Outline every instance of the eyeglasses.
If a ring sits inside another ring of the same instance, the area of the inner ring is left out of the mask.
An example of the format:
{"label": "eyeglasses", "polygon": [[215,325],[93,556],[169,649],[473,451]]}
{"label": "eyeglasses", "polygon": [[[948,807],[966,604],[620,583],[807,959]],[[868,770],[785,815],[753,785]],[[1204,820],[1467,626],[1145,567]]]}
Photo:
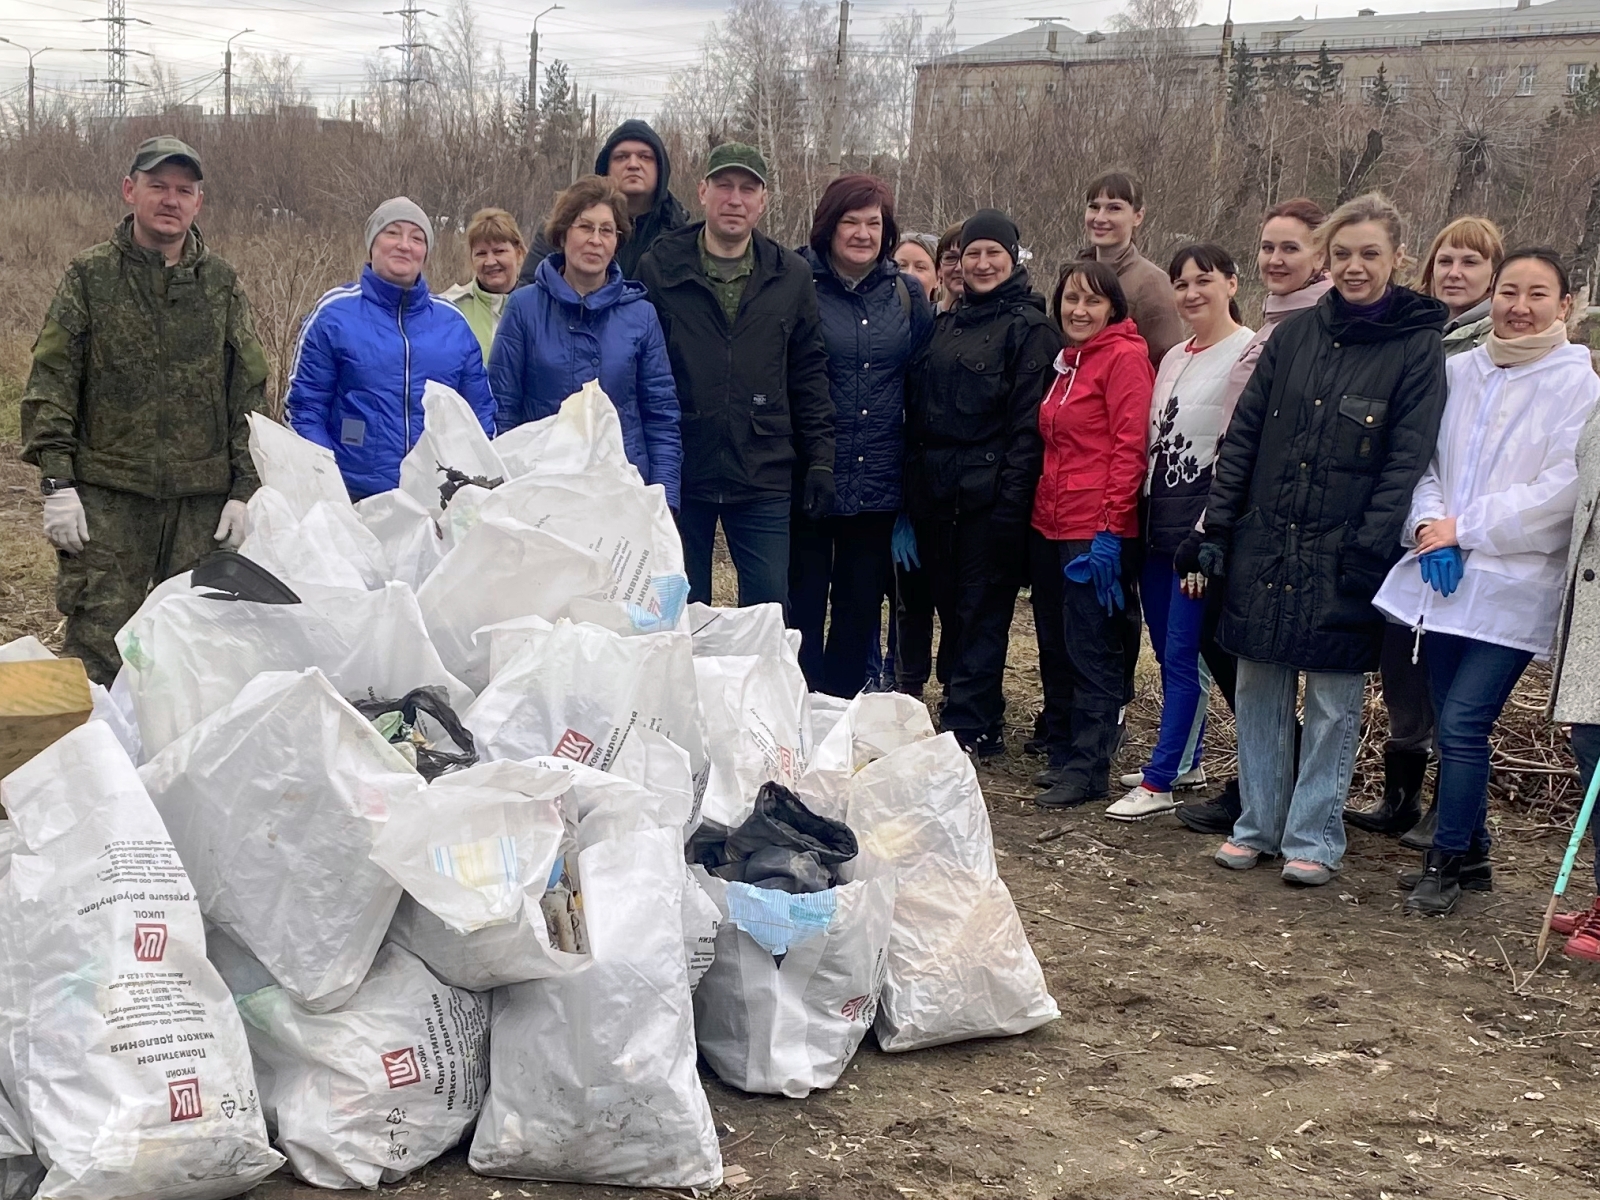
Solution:
{"label": "eyeglasses", "polygon": [[572,224],[571,229],[579,233],[580,237],[587,238],[598,235],[602,240],[609,241],[618,238],[618,228],[614,225],[595,225],[586,221],[577,221]]}
{"label": "eyeglasses", "polygon": [[958,252],[948,251],[939,257],[940,264],[946,266],[952,266],[959,265],[962,255]]}

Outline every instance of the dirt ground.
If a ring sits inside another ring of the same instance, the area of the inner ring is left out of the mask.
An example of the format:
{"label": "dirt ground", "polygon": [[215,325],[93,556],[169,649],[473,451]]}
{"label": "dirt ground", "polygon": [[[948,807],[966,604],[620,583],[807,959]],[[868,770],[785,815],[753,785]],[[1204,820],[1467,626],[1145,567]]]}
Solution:
{"label": "dirt ground", "polygon": [[[1098,806],[1049,816],[1031,808],[1033,762],[1016,751],[1038,698],[1026,604],[1019,605],[1010,682],[1013,750],[982,775],[1003,871],[1062,1012],[1061,1020],[1023,1037],[888,1056],[867,1043],[837,1089],[802,1101],[746,1096],[705,1077],[732,1182],[722,1195],[847,1200],[1037,1196],[1065,1200],[1296,1195],[1307,1197],[1550,1200],[1592,1196],[1600,1184],[1600,969],[1553,955],[1535,971],[1534,936],[1567,831],[1522,814],[1497,810],[1496,891],[1469,895],[1453,918],[1423,921],[1402,916],[1393,877],[1414,858],[1390,842],[1353,830],[1344,873],[1325,889],[1289,890],[1269,867],[1235,875],[1209,860],[1219,838],[1192,835],[1169,816],[1133,826],[1106,821]],[[51,639],[50,557],[39,536],[35,475],[0,443],[0,641],[29,632]],[[458,1152],[387,1190],[451,1200],[572,1199],[638,1195],[625,1190],[476,1178]],[[1134,770],[1148,745],[1156,700],[1147,681],[1122,766]],[[283,1176],[250,1193],[259,1200],[296,1200],[316,1194]],[[1230,768],[1231,747],[1216,743],[1208,767],[1218,776]],[[1571,894],[1587,903],[1587,866],[1579,866]]]}

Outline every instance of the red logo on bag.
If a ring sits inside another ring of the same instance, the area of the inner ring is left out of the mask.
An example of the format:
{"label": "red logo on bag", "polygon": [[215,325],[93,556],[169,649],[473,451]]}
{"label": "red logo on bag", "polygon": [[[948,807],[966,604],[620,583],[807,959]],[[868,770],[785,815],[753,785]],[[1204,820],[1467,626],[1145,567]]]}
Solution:
{"label": "red logo on bag", "polygon": [[788,746],[778,746],[778,762],[780,775],[785,778],[793,778],[793,752]]}
{"label": "red logo on bag", "polygon": [[594,749],[595,742],[569,727],[561,737],[553,752],[553,756],[567,758],[581,763],[585,762]]}
{"label": "red logo on bag", "polygon": [[863,995],[847,1000],[841,1008],[840,1013],[846,1020],[851,1021],[858,1019],[870,1001],[868,996]]}
{"label": "red logo on bag", "polygon": [[174,1122],[198,1119],[202,1114],[200,1087],[198,1077],[190,1077],[168,1081],[170,1121]]}
{"label": "red logo on bag", "polygon": [[420,1082],[422,1077],[414,1049],[410,1046],[402,1049],[382,1054],[381,1061],[390,1088],[395,1089]]}
{"label": "red logo on bag", "polygon": [[163,960],[165,947],[167,940],[167,926],[163,923],[136,923],[134,933],[134,947],[136,960],[142,962],[159,962]]}

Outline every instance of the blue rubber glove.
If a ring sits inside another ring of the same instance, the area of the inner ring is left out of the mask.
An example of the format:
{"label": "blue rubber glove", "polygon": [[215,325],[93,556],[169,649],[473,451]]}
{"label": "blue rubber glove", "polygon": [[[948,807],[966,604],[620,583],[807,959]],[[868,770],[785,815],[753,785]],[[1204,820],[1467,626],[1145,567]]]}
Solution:
{"label": "blue rubber glove", "polygon": [[920,567],[914,530],[910,519],[906,513],[900,513],[896,519],[891,538],[891,556],[897,567],[908,571]]}
{"label": "blue rubber glove", "polygon": [[1108,616],[1125,607],[1125,599],[1120,582],[1122,538],[1107,531],[1103,531],[1095,535],[1089,551],[1073,560],[1062,571],[1069,581],[1080,583],[1093,582],[1098,602],[1105,608]]}
{"label": "blue rubber glove", "polygon": [[1440,596],[1448,598],[1459,587],[1464,571],[1464,559],[1459,547],[1451,546],[1420,555],[1417,561],[1423,578]]}

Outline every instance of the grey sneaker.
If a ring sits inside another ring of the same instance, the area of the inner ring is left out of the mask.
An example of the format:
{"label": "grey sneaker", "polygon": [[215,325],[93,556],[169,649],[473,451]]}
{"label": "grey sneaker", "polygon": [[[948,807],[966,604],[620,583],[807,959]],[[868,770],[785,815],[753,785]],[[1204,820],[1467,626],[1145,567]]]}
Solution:
{"label": "grey sneaker", "polygon": [[1214,856],[1214,860],[1220,865],[1232,870],[1247,870],[1256,866],[1261,857],[1261,853],[1253,849],[1236,845],[1230,841],[1223,843]]}
{"label": "grey sneaker", "polygon": [[1310,887],[1321,886],[1330,882],[1336,873],[1335,869],[1307,860],[1289,860],[1283,868],[1280,876],[1286,883],[1297,886]]}

